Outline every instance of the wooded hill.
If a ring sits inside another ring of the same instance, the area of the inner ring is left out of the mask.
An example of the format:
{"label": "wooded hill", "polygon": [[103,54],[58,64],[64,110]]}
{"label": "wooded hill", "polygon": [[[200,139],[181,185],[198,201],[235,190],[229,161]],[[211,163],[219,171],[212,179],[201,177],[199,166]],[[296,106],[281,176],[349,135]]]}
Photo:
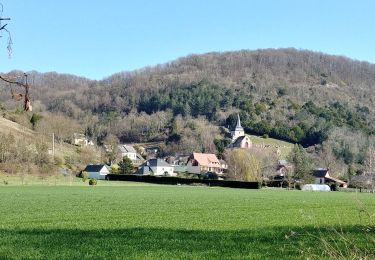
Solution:
{"label": "wooded hill", "polygon": [[[79,122],[82,130],[101,141],[110,134],[117,136],[121,141],[128,142],[166,140],[169,146],[177,145],[188,151],[196,149],[204,151],[215,150],[215,146],[210,145],[212,140],[204,141],[208,144],[201,144],[206,137],[219,138],[220,132],[217,126],[231,126],[234,122],[234,115],[239,112],[246,131],[250,133],[272,137],[292,142],[301,143],[305,147],[335,140],[336,155],[348,163],[361,161],[361,154],[371,142],[375,127],[375,108],[374,104],[375,82],[375,65],[342,57],[302,50],[290,49],[267,49],[252,51],[245,50],[240,51],[187,56],[168,63],[129,72],[120,72],[98,82],[78,77],[53,73],[42,74],[32,71],[29,78],[34,86],[32,93],[36,110],[62,114]],[[0,96],[6,107],[11,107],[12,103],[8,101],[8,87],[3,85]],[[346,150],[349,144],[354,153],[348,157]]]}

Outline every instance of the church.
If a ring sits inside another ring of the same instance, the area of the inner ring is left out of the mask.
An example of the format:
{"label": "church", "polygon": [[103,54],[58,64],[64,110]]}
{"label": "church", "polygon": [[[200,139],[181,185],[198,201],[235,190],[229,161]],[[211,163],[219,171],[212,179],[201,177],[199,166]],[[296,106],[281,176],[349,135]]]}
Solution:
{"label": "church", "polygon": [[241,123],[239,115],[237,117],[237,123],[234,129],[232,129],[231,134],[232,141],[230,145],[227,147],[232,148],[243,148],[248,149],[252,147],[252,143],[249,137],[245,135],[245,133],[243,127],[242,128]]}

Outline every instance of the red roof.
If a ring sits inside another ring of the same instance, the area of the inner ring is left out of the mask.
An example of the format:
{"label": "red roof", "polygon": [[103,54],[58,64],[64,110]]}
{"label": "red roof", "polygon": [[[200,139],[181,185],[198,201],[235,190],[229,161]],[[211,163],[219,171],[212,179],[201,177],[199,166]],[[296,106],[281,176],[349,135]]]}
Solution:
{"label": "red roof", "polygon": [[199,165],[209,167],[220,167],[220,162],[216,156],[215,154],[197,153],[193,153],[191,157],[192,158],[196,160],[199,164]]}

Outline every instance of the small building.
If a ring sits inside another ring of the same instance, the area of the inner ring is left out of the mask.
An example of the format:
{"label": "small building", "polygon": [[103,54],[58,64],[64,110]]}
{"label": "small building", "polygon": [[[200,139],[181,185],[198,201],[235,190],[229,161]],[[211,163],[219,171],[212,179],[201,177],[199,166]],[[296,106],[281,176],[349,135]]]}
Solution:
{"label": "small building", "polygon": [[73,144],[79,146],[85,146],[92,145],[90,146],[94,145],[93,141],[90,140],[86,138],[86,136],[84,134],[74,133],[74,137]]}
{"label": "small building", "polygon": [[241,148],[248,149],[252,147],[252,142],[248,136],[246,136],[243,128],[241,125],[241,123],[239,115],[237,115],[237,122],[236,126],[231,132],[231,136],[232,140],[231,144],[229,144],[228,148]]}
{"label": "small building", "polygon": [[132,161],[137,159],[137,153],[135,149],[132,146],[128,145],[122,144],[118,146],[119,150],[121,154],[121,158],[125,157],[125,156],[132,160]]}
{"label": "small building", "polygon": [[218,174],[222,174],[223,170],[222,165],[218,159],[215,154],[198,153],[194,153],[188,158],[187,165],[187,170],[189,173],[200,174],[208,172],[214,172]]}
{"label": "small building", "polygon": [[328,169],[324,169],[320,168],[313,171],[313,175],[315,178],[315,184],[334,184],[334,183],[340,186],[340,187],[347,188],[347,183],[343,181],[333,177],[329,175],[329,171]]}
{"label": "small building", "polygon": [[90,179],[94,179],[102,180],[106,178],[106,175],[110,173],[110,172],[106,165],[100,164],[102,165],[87,165],[85,169],[83,170],[86,171],[88,174],[88,178]]}
{"label": "small building", "polygon": [[292,167],[291,166],[288,161],[284,160],[278,160],[276,168],[276,172],[275,177],[282,178],[280,177],[285,177],[288,173],[289,172],[290,172]]}
{"label": "small building", "polygon": [[134,148],[133,146],[129,145],[122,144],[118,146],[121,157],[122,158],[126,156],[127,157],[132,161],[133,165],[138,166],[144,162],[145,161],[143,157],[139,154],[137,152]]}
{"label": "small building", "polygon": [[172,166],[163,160],[161,159],[149,159],[149,160],[142,164],[138,169],[137,174],[147,175],[160,176],[174,176],[174,170],[173,166]]}

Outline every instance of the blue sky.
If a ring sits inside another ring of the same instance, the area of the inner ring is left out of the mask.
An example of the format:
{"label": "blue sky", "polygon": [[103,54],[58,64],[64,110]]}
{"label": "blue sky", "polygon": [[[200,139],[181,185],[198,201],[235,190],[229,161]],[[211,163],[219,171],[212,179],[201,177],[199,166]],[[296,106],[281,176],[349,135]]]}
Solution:
{"label": "blue sky", "polygon": [[365,60],[375,64],[375,34],[375,1],[347,0],[265,0],[259,1],[247,0],[191,0],[187,1],[157,0],[124,1],[116,0],[99,1],[89,0],[67,0],[63,1],[43,0],[0,0],[4,7],[3,17],[12,17],[7,28],[11,31],[14,44],[12,58],[8,59],[6,49],[6,36],[0,37],[0,72],[5,72],[15,69],[27,71],[36,70],[41,72],[54,71],[84,76],[93,79],[101,79],[114,73],[167,62],[188,54],[247,49],[274,48],[291,47],[341,55],[360,60]]}

